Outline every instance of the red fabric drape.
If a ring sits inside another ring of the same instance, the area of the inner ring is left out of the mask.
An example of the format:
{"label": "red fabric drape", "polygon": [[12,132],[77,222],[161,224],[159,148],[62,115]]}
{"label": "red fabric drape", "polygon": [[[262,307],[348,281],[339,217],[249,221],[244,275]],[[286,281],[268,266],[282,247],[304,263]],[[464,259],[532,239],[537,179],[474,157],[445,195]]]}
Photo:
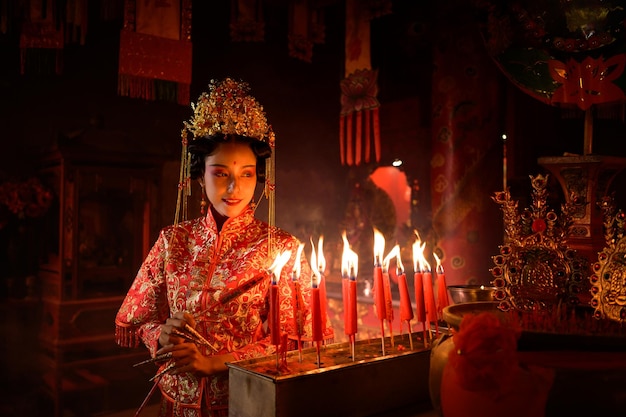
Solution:
{"label": "red fabric drape", "polygon": [[432,222],[434,238],[446,275],[447,285],[489,282],[489,262],[502,240],[502,216],[489,197],[502,188],[502,162],[500,120],[502,116],[499,101],[501,82],[497,71],[484,51],[480,37],[471,23],[454,23],[454,19],[449,19],[451,24],[441,30],[442,42],[434,47],[434,63],[432,101],[433,108],[431,174]]}

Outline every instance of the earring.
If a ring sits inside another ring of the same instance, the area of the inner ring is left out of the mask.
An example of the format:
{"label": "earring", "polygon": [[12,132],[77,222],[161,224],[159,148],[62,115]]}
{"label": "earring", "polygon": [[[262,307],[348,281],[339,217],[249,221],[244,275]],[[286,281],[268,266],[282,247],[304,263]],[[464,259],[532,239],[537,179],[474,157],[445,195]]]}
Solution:
{"label": "earring", "polygon": [[205,199],[204,193],[203,192],[202,198],[200,204],[200,211],[201,215],[205,215],[206,213],[207,202]]}

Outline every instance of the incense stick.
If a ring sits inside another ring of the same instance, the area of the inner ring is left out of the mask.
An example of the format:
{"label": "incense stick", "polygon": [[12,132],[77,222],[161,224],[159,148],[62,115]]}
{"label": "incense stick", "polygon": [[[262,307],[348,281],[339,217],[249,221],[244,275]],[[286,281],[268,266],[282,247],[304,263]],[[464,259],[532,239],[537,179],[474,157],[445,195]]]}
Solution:
{"label": "incense stick", "polygon": [[227,303],[238,297],[248,290],[254,287],[266,277],[265,275],[261,274],[242,284],[230,291],[224,294],[213,304],[206,309],[198,313],[194,314],[194,318],[198,318],[211,310],[216,307]]}
{"label": "incense stick", "polygon": [[172,352],[167,352],[148,359],[134,364],[133,367],[135,367],[146,364],[151,363],[163,361],[171,358],[173,354]]}
{"label": "incense stick", "polygon": [[215,351],[219,350],[209,342],[199,333],[187,323],[186,323],[184,327],[185,330],[190,333],[197,343],[209,347]]}
{"label": "incense stick", "polygon": [[161,371],[151,378],[150,379],[149,381],[153,381],[157,379],[159,379],[166,373],[170,371],[175,368],[175,362],[173,362],[170,364]]}
{"label": "incense stick", "polygon": [[135,414],[134,417],[138,417],[141,412],[145,407],[157,388],[162,376],[161,374],[155,381],[153,385]]}

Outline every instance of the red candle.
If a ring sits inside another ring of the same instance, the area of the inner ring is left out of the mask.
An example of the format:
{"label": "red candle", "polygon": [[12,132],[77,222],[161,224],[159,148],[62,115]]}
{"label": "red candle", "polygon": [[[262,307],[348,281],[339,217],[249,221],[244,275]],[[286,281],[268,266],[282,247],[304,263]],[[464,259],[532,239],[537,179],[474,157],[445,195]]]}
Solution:
{"label": "red candle", "polygon": [[383,280],[383,285],[385,308],[385,319],[387,320],[388,326],[391,334],[392,332],[392,326],[394,318],[393,304],[391,290],[390,279],[389,274],[387,268],[383,268],[383,274],[382,272]]}
{"label": "red candle", "polygon": [[386,318],[385,299],[384,289],[383,284],[383,274],[381,266],[374,266],[374,297],[376,312],[378,319],[382,321]]}
{"label": "red candle", "polygon": [[381,232],[374,228],[374,289],[373,287],[376,312],[378,319],[382,321],[386,319],[387,315],[385,305],[386,307],[382,266],[385,243],[385,239]]}
{"label": "red candle", "polygon": [[356,280],[358,267],[358,256],[355,252],[351,250],[345,232],[342,235],[344,245],[342,257],[342,288],[344,300],[344,333],[352,338],[357,332],[357,284]]}
{"label": "red candle", "polygon": [[311,263],[312,268],[310,302],[312,321],[312,341],[320,342],[323,338],[322,325],[321,308],[320,291],[318,286],[320,277],[317,267],[316,256],[314,247],[312,244]]}
{"label": "red candle", "polygon": [[374,298],[377,316],[380,321],[381,331],[381,344],[382,354],[385,355],[385,335],[384,322],[387,317],[385,295],[383,279],[382,261],[385,243],[384,236],[376,229],[374,229]]}
{"label": "red candle", "polygon": [[[348,322],[349,318],[348,317],[348,312],[350,308],[349,299],[349,280],[348,276],[342,275],[341,284],[342,282],[342,302],[344,314],[344,326],[347,330]],[[347,331],[346,331],[346,334],[350,334]]]}
{"label": "red candle", "polygon": [[311,303],[312,325],[312,341],[320,341],[323,339],[322,326],[321,314],[320,299],[320,292],[318,287],[312,287],[311,292]]}
{"label": "red candle", "polygon": [[423,275],[424,265],[426,262],[423,254],[423,250],[426,243],[422,244],[416,231],[417,238],[412,247],[413,254],[414,274],[414,287],[416,303],[416,308],[418,321],[422,324],[423,342],[425,347],[427,343],[427,330],[429,330],[430,326],[427,327],[427,322],[424,289],[424,284]]}
{"label": "red candle", "polygon": [[271,278],[271,284],[269,290],[269,315],[268,322],[271,338],[271,343],[277,346],[281,344],[280,323],[280,307],[278,281],[283,267],[291,256],[291,251],[286,251],[277,256],[272,265],[269,269]]}
{"label": "red candle", "polygon": [[346,324],[346,329],[345,334],[351,336],[357,334],[357,292],[356,279],[350,278],[348,281],[348,305]]}
{"label": "red candle", "polygon": [[292,274],[291,288],[292,292],[293,302],[292,302],[294,321],[294,329],[299,341],[303,333],[304,320],[303,313],[304,306],[299,279],[300,281],[301,264],[300,266],[301,253],[304,247],[304,244],[300,243],[297,251]]}
{"label": "red candle", "polygon": [[278,285],[272,284],[270,288],[270,308],[269,323],[271,339],[271,343],[275,345],[280,345],[280,336],[279,303],[279,298]]}
{"label": "red candle", "polygon": [[447,287],[444,270],[440,260],[435,253],[434,256],[437,262],[436,274],[437,286],[437,311],[440,318],[443,319],[443,309],[449,305],[449,301]]}
{"label": "red candle", "polygon": [[423,274],[423,282],[425,301],[426,314],[428,322],[437,323],[437,316],[436,305],[433,287],[432,276],[430,269],[427,269]]}
{"label": "red candle", "polygon": [[328,303],[327,298],[326,285],[326,281],[324,277],[322,277],[319,284],[320,302],[320,315],[322,324],[322,328],[326,328],[326,323],[328,319],[327,312],[327,305]]}
{"label": "red candle", "polygon": [[295,334],[300,337],[303,333],[303,327],[304,321],[302,316],[303,308],[303,303],[302,296],[300,288],[300,282],[294,281],[292,283],[293,304],[294,318],[294,324]]}
{"label": "red candle", "polygon": [[385,300],[386,318],[388,325],[392,338],[392,345],[393,343],[393,331],[392,326],[394,318],[393,304],[390,281],[390,277],[388,271],[391,259],[395,257],[397,260],[399,255],[400,251],[399,245],[395,245],[394,247],[386,257],[383,261],[382,270],[383,268],[383,285],[385,293]]}
{"label": "red candle", "polygon": [[414,287],[416,303],[417,320],[422,323],[425,323],[426,319],[425,304],[424,292],[423,279],[423,275],[421,271],[419,271],[414,273]]}
{"label": "red candle", "polygon": [[325,272],[326,267],[326,263],[325,258],[323,252],[323,236],[324,235],[320,236],[318,241],[317,262],[317,266],[319,274],[319,286],[318,284],[320,295],[320,313],[322,324],[322,328],[326,328],[326,322],[328,318],[327,313],[327,305],[328,303],[327,298]]}
{"label": "red candle", "polygon": [[398,282],[400,297],[400,317],[401,321],[405,321],[410,322],[414,317],[406,279],[406,276],[404,272],[401,272],[398,277]]}

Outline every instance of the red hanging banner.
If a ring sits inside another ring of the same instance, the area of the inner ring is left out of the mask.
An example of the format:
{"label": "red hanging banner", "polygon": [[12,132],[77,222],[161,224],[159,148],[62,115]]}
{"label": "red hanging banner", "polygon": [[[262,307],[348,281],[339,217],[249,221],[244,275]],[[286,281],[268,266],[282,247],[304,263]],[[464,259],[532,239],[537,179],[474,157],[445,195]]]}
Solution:
{"label": "red hanging banner", "polygon": [[[182,105],[189,105],[189,89],[191,81],[192,48],[191,37],[191,0],[175,0],[168,2],[125,0],[124,25],[120,35],[120,44],[118,86],[118,95],[149,100],[165,99],[175,101]],[[175,91],[169,90],[158,81],[167,81],[175,83]]]}
{"label": "red hanging banner", "polygon": [[20,70],[22,75],[28,72],[53,72],[59,76],[62,72],[62,54],[64,46],[64,36],[63,25],[57,22],[58,10],[54,2],[46,2],[39,0],[33,0],[28,3],[29,7],[26,13],[26,19],[22,24],[19,43],[20,49]]}
{"label": "red hanging banner", "polygon": [[340,82],[341,91],[340,136],[340,148],[342,164],[358,166],[362,161],[369,163],[371,159],[371,143],[374,142],[375,158],[376,163],[380,161],[381,153],[378,109],[380,105],[377,99],[377,70],[358,70]]}
{"label": "red hanging banner", "polygon": [[372,142],[374,151],[375,162],[379,162],[381,157],[381,151],[379,121],[379,108],[377,80],[378,72],[371,67],[370,42],[370,23],[371,19],[391,12],[391,3],[385,0],[377,1],[353,0],[346,0],[345,66],[345,78],[340,82],[341,96],[340,130],[339,134],[340,146],[340,159],[342,164],[359,166],[363,161],[368,164],[371,160]]}

